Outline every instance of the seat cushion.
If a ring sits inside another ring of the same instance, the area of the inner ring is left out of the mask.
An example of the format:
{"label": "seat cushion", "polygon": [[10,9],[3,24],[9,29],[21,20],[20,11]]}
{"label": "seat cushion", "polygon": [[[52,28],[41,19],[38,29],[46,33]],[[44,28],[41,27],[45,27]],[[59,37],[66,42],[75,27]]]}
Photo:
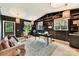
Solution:
{"label": "seat cushion", "polygon": [[3,47],[0,43],[0,51],[3,50]]}

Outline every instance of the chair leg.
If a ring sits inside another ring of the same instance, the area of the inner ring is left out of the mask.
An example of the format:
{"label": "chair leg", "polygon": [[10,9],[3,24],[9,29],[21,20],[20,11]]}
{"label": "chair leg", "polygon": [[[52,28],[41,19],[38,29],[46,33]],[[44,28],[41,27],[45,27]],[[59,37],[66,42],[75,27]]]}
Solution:
{"label": "chair leg", "polygon": [[35,39],[36,41],[36,37],[35,35]]}

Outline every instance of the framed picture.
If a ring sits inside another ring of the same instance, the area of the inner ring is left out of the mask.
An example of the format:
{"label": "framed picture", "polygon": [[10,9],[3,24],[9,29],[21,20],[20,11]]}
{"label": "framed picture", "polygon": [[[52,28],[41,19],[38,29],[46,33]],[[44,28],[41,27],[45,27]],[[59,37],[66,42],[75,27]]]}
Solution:
{"label": "framed picture", "polygon": [[4,37],[9,34],[10,35],[15,35],[15,22],[11,21],[3,21],[3,37]]}

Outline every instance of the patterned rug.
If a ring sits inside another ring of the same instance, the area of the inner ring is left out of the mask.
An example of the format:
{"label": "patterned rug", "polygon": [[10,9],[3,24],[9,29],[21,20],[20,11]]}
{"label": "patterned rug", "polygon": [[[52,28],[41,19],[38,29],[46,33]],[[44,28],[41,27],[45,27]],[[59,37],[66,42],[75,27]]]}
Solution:
{"label": "patterned rug", "polygon": [[26,48],[26,54],[24,55],[29,56],[49,56],[53,53],[56,48],[56,45],[51,44],[47,45],[46,41],[40,40],[28,40],[25,42]]}
{"label": "patterned rug", "polygon": [[77,53],[73,51],[72,52],[72,48],[71,50],[70,47],[65,46],[61,44],[55,44],[53,41],[53,44],[49,44],[48,47],[46,41],[42,39],[38,39],[36,40],[30,39],[32,40],[27,40],[25,43],[26,52],[25,56],[78,56],[79,54],[79,53]]}

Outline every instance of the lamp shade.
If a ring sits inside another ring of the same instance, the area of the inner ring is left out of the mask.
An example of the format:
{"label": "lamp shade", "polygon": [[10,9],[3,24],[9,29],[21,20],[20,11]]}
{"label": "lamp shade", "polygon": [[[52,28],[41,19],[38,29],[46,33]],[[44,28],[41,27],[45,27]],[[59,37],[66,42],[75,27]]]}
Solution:
{"label": "lamp shade", "polygon": [[53,26],[48,26],[49,29],[53,28],[51,27]]}
{"label": "lamp shade", "polygon": [[31,25],[34,25],[34,21],[31,21]]}
{"label": "lamp shade", "polygon": [[50,3],[50,6],[54,8],[58,8],[63,7],[68,5],[65,3]]}
{"label": "lamp shade", "polygon": [[16,23],[20,23],[20,18],[16,18]]}
{"label": "lamp shade", "polygon": [[70,10],[67,10],[63,12],[63,18],[70,18]]}

